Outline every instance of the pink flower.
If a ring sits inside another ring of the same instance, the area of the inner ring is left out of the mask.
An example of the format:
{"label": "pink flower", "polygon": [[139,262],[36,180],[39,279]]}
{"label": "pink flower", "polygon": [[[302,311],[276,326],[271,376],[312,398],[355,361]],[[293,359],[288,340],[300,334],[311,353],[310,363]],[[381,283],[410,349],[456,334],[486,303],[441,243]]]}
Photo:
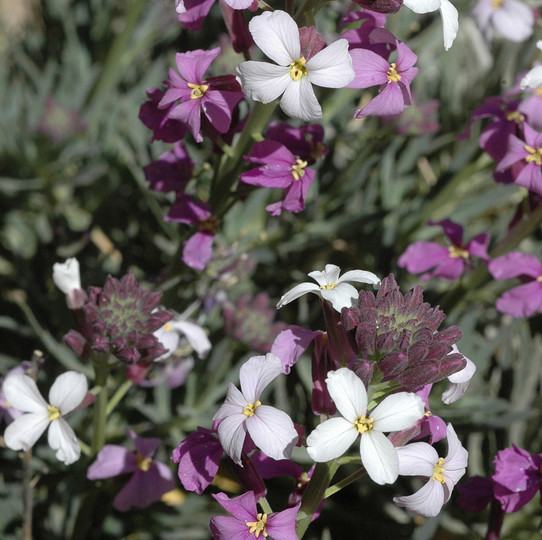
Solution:
{"label": "pink flower", "polygon": [[128,433],[135,443],[136,449],[135,454],[122,446],[114,445],[105,445],[98,454],[96,460],[89,468],[87,472],[87,479],[94,480],[108,478],[128,473],[133,473],[129,481],[116,496],[113,503],[114,508],[120,511],[126,511],[132,506],[143,508],[160,499],[163,495],[176,487],[172,471],[165,464],[153,461],[152,457],[162,440],[154,438],[141,438],[129,429]]}
{"label": "pink flower", "polygon": [[488,269],[494,278],[500,280],[519,277],[524,283],[505,292],[497,299],[496,306],[498,310],[514,317],[528,317],[536,313],[542,312],[542,263],[533,255],[511,252],[490,262]]}
{"label": "pink flower", "polygon": [[221,133],[226,133],[231,125],[233,109],[243,97],[241,90],[233,75],[206,78],[202,77],[211,63],[220,53],[222,49],[218,47],[209,51],[197,50],[176,54],[176,63],[180,76],[173,69],[169,69],[169,88],[160,102],[159,107],[167,107],[176,102],[180,102],[168,112],[169,118],[180,120],[186,123],[197,142],[203,142],[201,131],[201,110],[215,129]]}
{"label": "pink flower", "polygon": [[241,455],[247,432],[256,445],[268,456],[277,460],[290,457],[292,450],[298,439],[298,434],[294,427],[293,422],[287,414],[273,407],[261,404],[260,397],[262,392],[282,371],[282,361],[273,354],[269,353],[265,356],[258,356],[250,358],[240,369],[240,391],[230,382],[225,402],[216,413],[213,420],[221,420],[218,430],[219,439],[227,455],[237,464],[241,464]]}
{"label": "pink flower", "polygon": [[273,514],[258,513],[254,493],[250,491],[238,497],[230,499],[223,493],[213,495],[216,501],[233,516],[216,516],[211,518],[210,525],[212,535],[215,540],[251,540],[255,538],[263,538],[269,536],[276,540],[297,540],[296,530],[296,517],[300,504]]}
{"label": "pink flower", "polygon": [[476,236],[465,245],[462,243],[463,228],[449,219],[438,222],[429,222],[429,225],[439,225],[443,227],[445,233],[452,245],[448,247],[432,242],[422,241],[412,243],[399,258],[398,263],[399,267],[406,267],[409,272],[414,274],[425,272],[419,279],[426,280],[435,277],[450,280],[458,279],[464,272],[472,266],[471,255],[479,256],[483,261],[488,261],[487,247],[489,243],[489,235],[485,233]]}

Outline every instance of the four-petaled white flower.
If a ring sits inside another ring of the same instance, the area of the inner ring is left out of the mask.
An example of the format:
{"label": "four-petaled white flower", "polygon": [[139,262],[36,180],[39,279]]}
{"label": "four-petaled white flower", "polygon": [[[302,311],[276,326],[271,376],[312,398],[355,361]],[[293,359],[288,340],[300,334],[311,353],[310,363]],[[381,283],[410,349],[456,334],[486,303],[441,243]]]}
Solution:
{"label": "four-petaled white flower", "polygon": [[349,281],[372,284],[375,289],[379,287],[381,281],[376,275],[371,272],[360,270],[356,270],[348,271],[340,277],[340,268],[332,264],[327,264],[324,271],[312,271],[308,275],[317,281],[318,285],[308,282],[299,284],[283,295],[277,304],[277,309],[285,305],[307,293],[313,293],[330,302],[335,310],[340,312],[343,307],[352,307],[354,300],[358,297],[358,292],[353,286],[348,283]]}
{"label": "four-petaled white flower", "polygon": [[458,19],[458,12],[454,5],[448,0],[404,0],[403,5],[418,14],[422,14],[435,11],[439,8],[442,18],[444,45],[445,51],[450,49],[457,34],[459,26]]}
{"label": "four-petaled white flower", "polygon": [[434,517],[439,513],[442,507],[450,498],[453,488],[465,472],[468,460],[468,452],[461,444],[450,422],[447,427],[448,454],[445,458],[441,458],[432,446],[423,442],[412,443],[402,447],[397,448],[397,454],[399,458],[399,475],[420,476],[429,478],[425,485],[415,493],[409,496],[397,497],[393,499],[396,504],[418,514],[428,517]]}
{"label": "four-petaled white flower", "polygon": [[221,420],[218,429],[219,439],[226,454],[236,463],[241,465],[241,454],[247,431],[255,444],[268,456],[275,460],[288,459],[298,438],[298,434],[290,417],[284,412],[273,407],[261,404],[260,397],[263,391],[282,371],[282,361],[273,354],[269,353],[265,356],[251,357],[240,369],[240,391],[230,382],[225,401],[212,420]]}
{"label": "four-petaled white flower", "polygon": [[268,103],[283,95],[279,105],[287,115],[306,121],[316,121],[322,117],[322,111],[311,84],[329,88],[343,88],[351,82],[355,76],[352,65],[352,60],[348,51],[348,40],[340,39],[320,51],[308,60],[302,56],[298,27],[292,17],[283,11],[277,10],[273,12],[265,12],[249,21],[249,29],[255,42],[264,53],[278,65],[255,61],[242,62],[237,68],[242,88],[245,94],[253,100]]}
{"label": "four-petaled white flower", "polygon": [[361,434],[360,447],[361,461],[372,480],[379,484],[394,483],[399,473],[399,463],[395,447],[383,432],[397,431],[409,428],[424,415],[424,403],[420,397],[412,393],[403,392],[387,396],[373,411],[367,412],[368,399],[364,384],[354,372],[347,368],[343,368],[329,372],[326,382],[329,393],[342,417],[334,417],[320,424],[307,438],[308,453],[315,462],[326,462],[343,455]]}
{"label": "four-petaled white flower", "polygon": [[24,374],[17,374],[9,376],[4,382],[3,389],[7,400],[11,406],[25,413],[17,418],[5,429],[4,436],[6,446],[14,450],[29,450],[48,427],[48,443],[51,448],[56,451],[56,458],[68,465],[78,460],[80,456],[81,449],[73,430],[62,417],[72,411],[81,404],[87,393],[88,387],[86,377],[79,373],[68,371],[59,376],[52,385],[49,392],[49,404],[44,400],[32,378]]}

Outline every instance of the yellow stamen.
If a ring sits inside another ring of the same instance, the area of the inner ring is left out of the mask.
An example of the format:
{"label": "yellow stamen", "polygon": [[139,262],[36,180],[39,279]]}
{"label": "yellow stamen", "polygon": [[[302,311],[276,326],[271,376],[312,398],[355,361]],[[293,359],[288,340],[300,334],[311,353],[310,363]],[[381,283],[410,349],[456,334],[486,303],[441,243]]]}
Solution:
{"label": "yellow stamen", "polygon": [[265,537],[269,536],[266,530],[267,518],[267,514],[258,513],[257,516],[258,521],[252,522],[245,522],[246,526],[249,527],[249,533],[254,534],[256,538],[259,538],[260,533]]}
{"label": "yellow stamen", "polygon": [[433,468],[433,477],[431,477],[441,483],[445,483],[445,478],[442,473],[446,471],[445,470],[442,466],[442,464],[444,460],[444,458],[439,458],[439,459]]}
{"label": "yellow stamen", "polygon": [[61,417],[60,409],[51,405],[48,405],[47,408],[49,419],[50,420],[52,421],[57,419]]}
{"label": "yellow stamen", "polygon": [[262,404],[259,400],[254,403],[249,403],[243,408],[242,413],[248,417],[254,416],[256,408]]}
{"label": "yellow stamen", "polygon": [[536,281],[538,282],[542,282],[542,275],[541,275],[537,277]]}
{"label": "yellow stamen", "polygon": [[368,418],[367,419],[365,415],[363,415],[355,421],[354,424],[359,433],[362,434],[366,432],[371,430],[373,427],[374,419],[370,417]]}
{"label": "yellow stamen", "polygon": [[217,233],[220,221],[216,217],[212,216],[210,218],[204,219],[199,220],[198,225],[198,230],[201,232],[208,232],[213,235]]}
{"label": "yellow stamen", "polygon": [[391,63],[389,68],[387,72],[388,84],[392,82],[399,82],[401,79],[401,75],[397,72],[395,63]]}
{"label": "yellow stamen", "polygon": [[201,98],[205,94],[209,87],[208,85],[200,85],[191,83],[187,83],[187,86],[192,89],[190,93],[190,99],[197,99]]}
{"label": "yellow stamen", "polygon": [[308,74],[308,72],[305,66],[306,60],[303,56],[299,60],[295,61],[290,64],[290,75],[293,81],[297,81]]}
{"label": "yellow stamen", "polygon": [[430,417],[432,414],[430,410],[427,411],[423,414],[427,417]]}
{"label": "yellow stamen", "polygon": [[168,322],[163,325],[163,330],[167,332],[170,332],[173,328],[173,327],[171,323],[172,322]]}
{"label": "yellow stamen", "polygon": [[506,113],[506,119],[509,121],[513,121],[518,124],[524,121],[525,120],[525,116],[521,113],[518,111],[511,111]]}
{"label": "yellow stamen", "polygon": [[537,96],[542,97],[542,86],[538,86],[534,92]]}
{"label": "yellow stamen", "polygon": [[504,0],[493,0],[492,5],[491,3],[492,8],[497,9],[499,9],[502,5]]}
{"label": "yellow stamen", "polygon": [[337,284],[337,282],[334,282],[330,284],[322,285],[321,284],[320,289],[325,290],[330,290],[334,289]]}
{"label": "yellow stamen", "polygon": [[148,471],[152,462],[152,458],[148,457],[149,458],[144,458],[139,452],[136,456],[136,467],[145,472],[147,472]]}
{"label": "yellow stamen", "polygon": [[296,159],[296,164],[292,166],[291,170],[293,176],[296,181],[298,180],[305,175],[305,170],[304,170],[308,163],[307,162],[300,159]]}
{"label": "yellow stamen", "polygon": [[456,246],[450,246],[449,249],[449,256],[452,258],[459,258],[468,259],[469,257],[469,253],[464,248]]}
{"label": "yellow stamen", "polygon": [[536,149],[530,146],[526,145],[524,145],[524,149],[530,154],[524,158],[527,163],[534,163],[539,166],[542,165],[542,148],[536,148]]}

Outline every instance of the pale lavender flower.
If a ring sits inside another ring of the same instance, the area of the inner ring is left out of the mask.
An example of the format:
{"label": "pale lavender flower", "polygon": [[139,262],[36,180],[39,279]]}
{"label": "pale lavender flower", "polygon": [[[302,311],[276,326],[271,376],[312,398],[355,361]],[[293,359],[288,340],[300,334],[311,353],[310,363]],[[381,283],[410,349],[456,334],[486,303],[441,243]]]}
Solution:
{"label": "pale lavender flower", "polygon": [[96,460],[89,468],[87,472],[87,479],[92,480],[103,479],[129,473],[133,473],[129,481],[116,496],[113,503],[114,508],[123,512],[134,506],[139,508],[143,508],[160,499],[163,495],[176,487],[173,473],[166,464],[154,461],[152,457],[162,441],[156,438],[140,438],[131,429],[127,432],[134,441],[136,449],[135,453],[119,445],[105,445],[98,454]]}
{"label": "pale lavender flower", "polygon": [[532,9],[525,3],[515,0],[479,0],[473,10],[473,16],[485,37],[489,42],[493,39],[495,31],[507,40],[514,42],[521,42],[526,40],[532,35],[535,18]]}
{"label": "pale lavender flower", "polygon": [[233,383],[229,384],[226,400],[214,416],[213,420],[220,420],[218,431],[220,441],[227,455],[237,464],[241,465],[241,453],[247,432],[254,442],[266,455],[277,460],[290,457],[292,450],[298,439],[298,434],[294,427],[293,422],[287,414],[271,406],[262,405],[260,398],[263,391],[282,371],[282,361],[273,354],[269,353],[265,356],[258,356],[250,358],[240,369],[240,392]]}
{"label": "pale lavender flower", "polygon": [[397,497],[393,499],[396,504],[418,514],[428,517],[433,517],[439,514],[442,507],[450,498],[454,486],[465,473],[468,459],[468,453],[461,444],[451,424],[447,424],[448,455],[444,458],[439,457],[435,449],[429,444],[422,442],[413,443],[397,448],[397,454],[399,458],[399,474],[405,476],[419,476],[428,478],[427,483],[415,493],[409,496]]}

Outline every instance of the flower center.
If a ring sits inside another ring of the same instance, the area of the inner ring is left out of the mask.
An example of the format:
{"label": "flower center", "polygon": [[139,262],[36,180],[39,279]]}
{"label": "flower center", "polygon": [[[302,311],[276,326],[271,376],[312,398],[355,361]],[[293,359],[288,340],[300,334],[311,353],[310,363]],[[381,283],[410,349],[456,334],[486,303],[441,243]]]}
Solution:
{"label": "flower center", "polygon": [[266,530],[267,518],[267,514],[258,513],[257,516],[257,521],[253,522],[245,522],[246,526],[249,527],[249,533],[254,534],[256,538],[259,538],[260,533],[265,537],[269,536]]}
{"label": "flower center", "polygon": [[303,56],[299,60],[295,61],[290,64],[290,75],[293,81],[297,81],[304,76],[308,74],[308,72],[305,66],[306,60]]}
{"label": "flower center", "polygon": [[149,469],[152,462],[152,458],[150,457],[144,458],[141,454],[137,453],[136,458],[136,467],[145,472],[147,472]]}
{"label": "flower center", "polygon": [[401,79],[401,75],[397,72],[396,67],[396,63],[391,63],[389,68],[387,72],[388,84],[392,82],[399,82]]}
{"label": "flower center", "polygon": [[254,415],[257,407],[261,405],[261,403],[259,400],[254,403],[249,403],[243,408],[242,413],[248,417],[250,417]]}
{"label": "flower center", "polygon": [[511,111],[506,113],[506,119],[509,121],[513,121],[518,124],[524,121],[525,120],[525,116],[521,113],[518,111]]}
{"label": "flower center", "polygon": [[163,330],[167,332],[171,332],[173,328],[173,327],[171,323],[172,322],[168,322],[163,325]]}
{"label": "flower center", "polygon": [[199,232],[208,232],[213,235],[217,233],[218,227],[220,222],[217,217],[211,216],[210,218],[204,219],[199,220],[198,224],[198,228]]}
{"label": "flower center", "polygon": [[431,477],[441,483],[445,483],[445,478],[443,474],[441,473],[445,472],[445,470],[442,466],[442,464],[444,460],[444,458],[439,458],[439,459],[433,468],[433,477]]}
{"label": "flower center", "polygon": [[363,415],[355,421],[354,424],[359,433],[362,434],[369,431],[373,428],[374,419],[370,417],[368,418],[367,419],[365,415]]}
{"label": "flower center", "polygon": [[497,9],[499,9],[502,5],[504,0],[493,0],[492,5],[491,3],[492,8]]}
{"label": "flower center", "polygon": [[542,282],[542,275],[541,275],[537,277],[536,281],[538,282]]}
{"label": "flower center", "polygon": [[542,97],[542,86],[540,86],[536,88],[534,92],[537,96]]}
{"label": "flower center", "polygon": [[304,170],[308,163],[298,158],[295,164],[291,167],[291,171],[293,176],[296,181],[298,180],[305,175],[305,170]]}
{"label": "flower center", "polygon": [[459,258],[468,259],[469,257],[469,253],[464,248],[456,246],[450,246],[449,249],[449,256],[452,258]]}
{"label": "flower center", "polygon": [[51,421],[55,420],[61,417],[61,414],[60,409],[51,405],[48,405],[47,408],[48,416]]}
{"label": "flower center", "polygon": [[542,163],[542,148],[533,148],[527,145],[524,145],[524,149],[530,154],[525,157],[525,162],[530,163],[534,162],[535,164],[540,166]]}
{"label": "flower center", "polygon": [[330,284],[321,285],[320,288],[322,290],[330,290],[334,289],[337,284],[337,282],[334,282]]}
{"label": "flower center", "polygon": [[187,86],[192,89],[190,93],[190,99],[192,100],[201,98],[205,94],[209,87],[208,85],[200,85],[191,83],[187,83]]}

